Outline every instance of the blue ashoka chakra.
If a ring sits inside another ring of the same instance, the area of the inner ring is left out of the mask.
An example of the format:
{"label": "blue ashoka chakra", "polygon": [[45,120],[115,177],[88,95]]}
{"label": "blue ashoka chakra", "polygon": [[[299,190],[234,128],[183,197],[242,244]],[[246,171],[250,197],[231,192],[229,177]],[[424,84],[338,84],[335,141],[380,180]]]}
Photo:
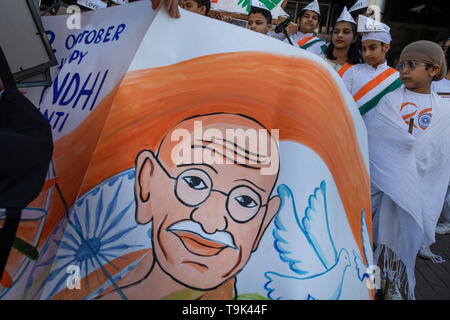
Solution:
{"label": "blue ashoka chakra", "polygon": [[431,114],[427,113],[425,113],[420,116],[419,115],[418,121],[420,126],[424,129],[426,129],[429,125],[431,121]]}

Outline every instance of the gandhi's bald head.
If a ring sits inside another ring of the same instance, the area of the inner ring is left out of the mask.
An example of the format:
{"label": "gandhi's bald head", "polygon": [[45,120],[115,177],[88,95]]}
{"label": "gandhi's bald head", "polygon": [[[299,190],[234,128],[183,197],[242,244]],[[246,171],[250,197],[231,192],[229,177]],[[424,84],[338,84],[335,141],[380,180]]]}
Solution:
{"label": "gandhi's bald head", "polygon": [[272,130],[272,134],[258,122],[242,115],[220,113],[194,117],[184,120],[171,129],[161,143],[157,156],[169,166],[197,163],[211,164],[236,164],[252,169],[258,169],[262,175],[277,175],[279,167],[278,140],[278,130]]}
{"label": "gandhi's bald head", "polygon": [[212,288],[232,277],[247,263],[252,251],[256,249],[265,230],[278,210],[280,203],[279,196],[270,197],[277,179],[279,164],[277,142],[261,124],[242,115],[230,114],[212,114],[184,120],[171,129],[161,143],[156,157],[150,150],[143,150],[138,156],[136,163],[136,179],[135,192],[137,203],[137,211],[136,218],[139,223],[153,222],[153,248],[158,262],[162,268],[176,280],[191,287],[202,289]]}

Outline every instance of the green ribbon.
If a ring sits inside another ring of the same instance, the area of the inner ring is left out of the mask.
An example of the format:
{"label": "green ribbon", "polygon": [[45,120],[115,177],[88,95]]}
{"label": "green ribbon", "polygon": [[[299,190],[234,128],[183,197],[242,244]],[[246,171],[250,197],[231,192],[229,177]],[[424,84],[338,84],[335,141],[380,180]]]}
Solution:
{"label": "green ribbon", "polygon": [[26,256],[30,259],[34,261],[38,259],[39,254],[36,248],[20,238],[19,237],[15,237],[12,247]]}
{"label": "green ribbon", "polygon": [[322,39],[318,39],[314,40],[306,44],[299,48],[305,49],[309,48],[312,45],[320,41],[325,41]]}
{"label": "green ribbon", "polygon": [[361,114],[362,115],[366,113],[372,109],[378,104],[382,97],[398,88],[402,85],[402,81],[398,78],[381,92],[369,101],[360,107],[359,110]]}

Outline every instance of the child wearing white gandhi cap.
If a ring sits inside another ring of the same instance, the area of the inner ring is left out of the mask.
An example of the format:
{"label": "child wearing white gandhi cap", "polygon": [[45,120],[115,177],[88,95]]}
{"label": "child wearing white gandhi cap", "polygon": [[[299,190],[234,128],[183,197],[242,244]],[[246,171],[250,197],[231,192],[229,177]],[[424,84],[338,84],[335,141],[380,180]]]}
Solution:
{"label": "child wearing white gandhi cap", "polygon": [[383,96],[401,86],[401,82],[397,71],[387,65],[386,54],[389,50],[391,41],[390,28],[383,23],[360,15],[358,21],[358,32],[362,32],[362,55],[365,63],[356,65],[347,70],[342,78],[346,87],[354,99],[365,122],[368,120],[372,111]]}
{"label": "child wearing white gandhi cap", "polygon": [[359,15],[362,15],[368,17],[372,16],[373,12],[372,11],[369,7],[369,3],[368,0],[359,0],[355,2],[355,3],[351,8],[350,6],[349,12],[352,16],[354,20],[358,23],[358,19]]}
{"label": "child wearing white gandhi cap", "polygon": [[[307,50],[318,55],[326,52],[327,46],[326,41],[318,37],[314,34],[314,30],[320,25],[320,20],[321,16],[319,4],[317,0],[313,1],[300,10],[298,19],[298,23],[299,27],[298,32],[289,36],[293,46],[303,49]],[[290,43],[288,39],[285,39],[283,42]]]}
{"label": "child wearing white gandhi cap", "polygon": [[321,55],[338,74],[342,78],[346,71],[356,64],[362,63],[362,57],[359,50],[358,43],[357,24],[348,11],[345,6],[342,12],[332,29],[331,34],[331,41],[328,46],[326,53]]}

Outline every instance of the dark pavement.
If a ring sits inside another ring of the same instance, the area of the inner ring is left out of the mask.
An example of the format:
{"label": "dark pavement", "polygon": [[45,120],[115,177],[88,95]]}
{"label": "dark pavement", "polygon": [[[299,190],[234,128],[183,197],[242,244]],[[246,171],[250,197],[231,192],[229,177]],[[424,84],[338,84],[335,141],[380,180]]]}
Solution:
{"label": "dark pavement", "polygon": [[430,248],[433,253],[441,256],[446,261],[445,263],[435,264],[430,260],[417,257],[416,262],[415,274],[416,278],[415,296],[417,300],[450,300],[450,234],[442,235],[436,234],[435,240],[436,241]]}

